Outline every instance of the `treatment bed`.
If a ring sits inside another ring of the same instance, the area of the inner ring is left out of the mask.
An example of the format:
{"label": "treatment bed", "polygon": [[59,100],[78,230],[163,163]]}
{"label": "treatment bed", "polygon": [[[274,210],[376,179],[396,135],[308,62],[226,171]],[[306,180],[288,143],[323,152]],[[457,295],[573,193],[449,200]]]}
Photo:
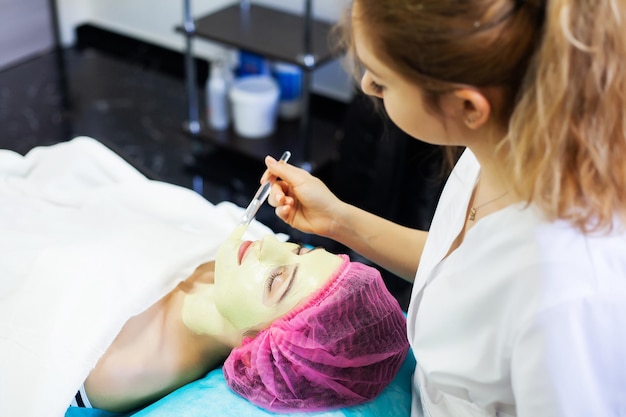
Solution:
{"label": "treatment bed", "polygon": [[[188,276],[196,266],[214,258],[218,247],[238,222],[243,210],[231,203],[212,204],[193,191],[167,183],[150,180],[94,138],[80,137],[54,146],[35,148],[25,156],[6,150],[0,150],[0,345],[0,416],[105,417],[120,415],[94,409],[68,407],[75,393],[128,318],[144,310]],[[230,391],[219,368],[184,386],[151,405],[123,416],[273,416]],[[331,417],[408,416],[410,412],[411,377],[415,364],[410,352],[402,368],[392,383],[373,402],[312,415]],[[273,231],[255,220],[246,233],[249,239],[258,239]]]}

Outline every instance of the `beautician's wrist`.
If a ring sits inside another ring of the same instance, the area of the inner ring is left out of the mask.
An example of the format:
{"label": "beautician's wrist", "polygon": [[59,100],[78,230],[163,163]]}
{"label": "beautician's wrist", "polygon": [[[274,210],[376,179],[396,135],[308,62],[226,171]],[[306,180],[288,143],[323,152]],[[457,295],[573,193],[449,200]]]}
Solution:
{"label": "beautician's wrist", "polygon": [[354,219],[354,215],[358,208],[340,200],[337,204],[329,223],[329,227],[326,236],[327,237],[338,242],[345,242],[354,229],[353,230],[352,220]]}

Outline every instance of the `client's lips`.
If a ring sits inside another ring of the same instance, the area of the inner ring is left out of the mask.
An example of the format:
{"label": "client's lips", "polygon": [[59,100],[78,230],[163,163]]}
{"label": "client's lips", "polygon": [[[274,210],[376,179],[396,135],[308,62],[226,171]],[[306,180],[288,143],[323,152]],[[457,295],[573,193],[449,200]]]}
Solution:
{"label": "client's lips", "polygon": [[238,251],[238,260],[239,264],[241,264],[244,256],[248,248],[251,246],[253,242],[251,241],[245,241],[241,243],[241,244]]}

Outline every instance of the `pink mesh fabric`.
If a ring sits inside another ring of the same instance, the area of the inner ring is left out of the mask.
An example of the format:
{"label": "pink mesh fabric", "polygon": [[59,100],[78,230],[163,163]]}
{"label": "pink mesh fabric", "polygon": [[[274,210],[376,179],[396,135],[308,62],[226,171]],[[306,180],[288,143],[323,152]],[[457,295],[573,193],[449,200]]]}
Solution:
{"label": "pink mesh fabric", "polygon": [[227,383],[233,390],[253,403],[273,412],[306,411],[323,411],[358,404],[372,400],[392,381],[402,364],[408,350],[408,342],[405,317],[398,303],[387,290],[380,274],[375,268],[351,261],[343,254],[344,262],[333,278],[300,306],[278,319],[254,338],[246,339],[241,347],[234,349],[226,361],[223,368]]}

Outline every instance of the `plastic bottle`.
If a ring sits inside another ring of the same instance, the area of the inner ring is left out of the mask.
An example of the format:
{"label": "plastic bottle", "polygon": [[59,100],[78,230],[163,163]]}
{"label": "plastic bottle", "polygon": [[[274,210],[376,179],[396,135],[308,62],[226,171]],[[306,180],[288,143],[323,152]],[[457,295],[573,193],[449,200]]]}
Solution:
{"label": "plastic bottle", "polygon": [[229,101],[228,94],[230,79],[225,75],[226,68],[222,61],[214,61],[211,66],[210,78],[206,84],[207,108],[207,117],[209,126],[215,130],[224,130],[229,127],[230,121]]}

